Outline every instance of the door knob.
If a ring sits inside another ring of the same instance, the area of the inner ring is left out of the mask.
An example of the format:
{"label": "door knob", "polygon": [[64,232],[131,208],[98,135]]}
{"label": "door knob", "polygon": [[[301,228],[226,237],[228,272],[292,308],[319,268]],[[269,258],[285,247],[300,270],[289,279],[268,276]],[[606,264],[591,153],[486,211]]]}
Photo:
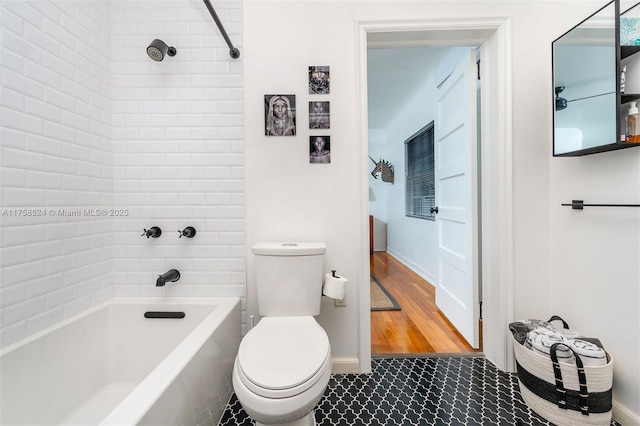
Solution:
{"label": "door knob", "polygon": [[437,206],[435,207],[430,208],[430,213],[432,213],[433,215],[433,213],[437,214],[438,212],[438,208]]}

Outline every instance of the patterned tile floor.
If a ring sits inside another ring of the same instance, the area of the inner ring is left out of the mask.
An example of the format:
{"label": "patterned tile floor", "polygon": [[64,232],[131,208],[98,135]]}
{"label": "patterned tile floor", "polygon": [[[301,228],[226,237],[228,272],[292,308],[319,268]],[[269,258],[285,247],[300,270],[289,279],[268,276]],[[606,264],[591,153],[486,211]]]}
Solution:
{"label": "patterned tile floor", "polygon": [[[376,359],[372,360],[372,371],[371,375],[343,374],[333,375],[315,413],[317,426],[395,426],[418,425],[467,426],[472,425],[529,426],[553,426],[527,408],[520,395],[516,375],[499,371],[491,362],[479,357],[445,358],[396,358]],[[254,424],[242,408],[234,394],[220,422],[220,426],[248,426]],[[614,420],[610,425],[619,425]]]}

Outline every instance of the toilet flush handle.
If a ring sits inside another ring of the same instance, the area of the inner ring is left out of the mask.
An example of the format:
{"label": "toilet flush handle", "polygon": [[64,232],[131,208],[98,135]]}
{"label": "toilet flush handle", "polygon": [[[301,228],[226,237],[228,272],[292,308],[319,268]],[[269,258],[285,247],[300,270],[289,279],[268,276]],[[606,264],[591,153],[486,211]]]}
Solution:
{"label": "toilet flush handle", "polygon": [[251,315],[249,318],[249,330],[253,328],[255,324],[255,315]]}

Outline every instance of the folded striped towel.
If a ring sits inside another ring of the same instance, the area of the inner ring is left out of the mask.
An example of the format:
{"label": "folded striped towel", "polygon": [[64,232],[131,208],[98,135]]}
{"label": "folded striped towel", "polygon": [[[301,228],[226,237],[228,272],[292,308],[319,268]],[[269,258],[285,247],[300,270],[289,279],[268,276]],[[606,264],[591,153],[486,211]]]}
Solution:
{"label": "folded striped towel", "polygon": [[527,319],[525,320],[520,320],[525,324],[527,324],[530,330],[533,330],[539,328],[546,328],[551,330],[555,329],[553,325],[549,322],[535,319]]}
{"label": "folded striped towel", "polygon": [[563,336],[554,330],[551,330],[547,328],[538,328],[529,332],[525,344],[526,347],[539,354],[550,357],[550,349],[553,344],[562,343],[563,345],[558,346],[556,350],[558,361],[570,364],[575,364],[575,359],[567,341]]}
{"label": "folded striped towel", "polygon": [[583,337],[582,333],[572,329],[559,328],[558,330],[557,328],[557,332],[561,334],[567,339],[574,339]]}
{"label": "folded striped towel", "polygon": [[593,343],[578,339],[569,339],[569,346],[581,359],[585,367],[586,366],[602,366],[607,364],[607,357],[604,350]]}

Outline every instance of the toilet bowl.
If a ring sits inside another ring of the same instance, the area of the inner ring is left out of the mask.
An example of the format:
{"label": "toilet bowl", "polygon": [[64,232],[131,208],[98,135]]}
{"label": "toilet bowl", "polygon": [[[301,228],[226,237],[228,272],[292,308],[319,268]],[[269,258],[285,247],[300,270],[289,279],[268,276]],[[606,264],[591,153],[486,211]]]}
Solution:
{"label": "toilet bowl", "polygon": [[233,369],[233,385],[238,399],[247,413],[260,425],[313,426],[315,422],[313,410],[323,395],[330,377],[332,364],[329,341],[325,331],[312,316],[289,316],[285,317],[265,317],[245,335],[240,345]]}
{"label": "toilet bowl", "polygon": [[233,370],[233,385],[237,398],[245,410],[256,422],[257,426],[275,425],[286,426],[315,426],[314,408],[323,395],[330,377],[332,364],[329,340],[326,333],[313,317],[320,314],[322,289],[323,259],[327,247],[322,242],[274,242],[255,244],[252,248],[255,258],[255,267],[258,313],[263,317],[245,336],[240,343]]}

